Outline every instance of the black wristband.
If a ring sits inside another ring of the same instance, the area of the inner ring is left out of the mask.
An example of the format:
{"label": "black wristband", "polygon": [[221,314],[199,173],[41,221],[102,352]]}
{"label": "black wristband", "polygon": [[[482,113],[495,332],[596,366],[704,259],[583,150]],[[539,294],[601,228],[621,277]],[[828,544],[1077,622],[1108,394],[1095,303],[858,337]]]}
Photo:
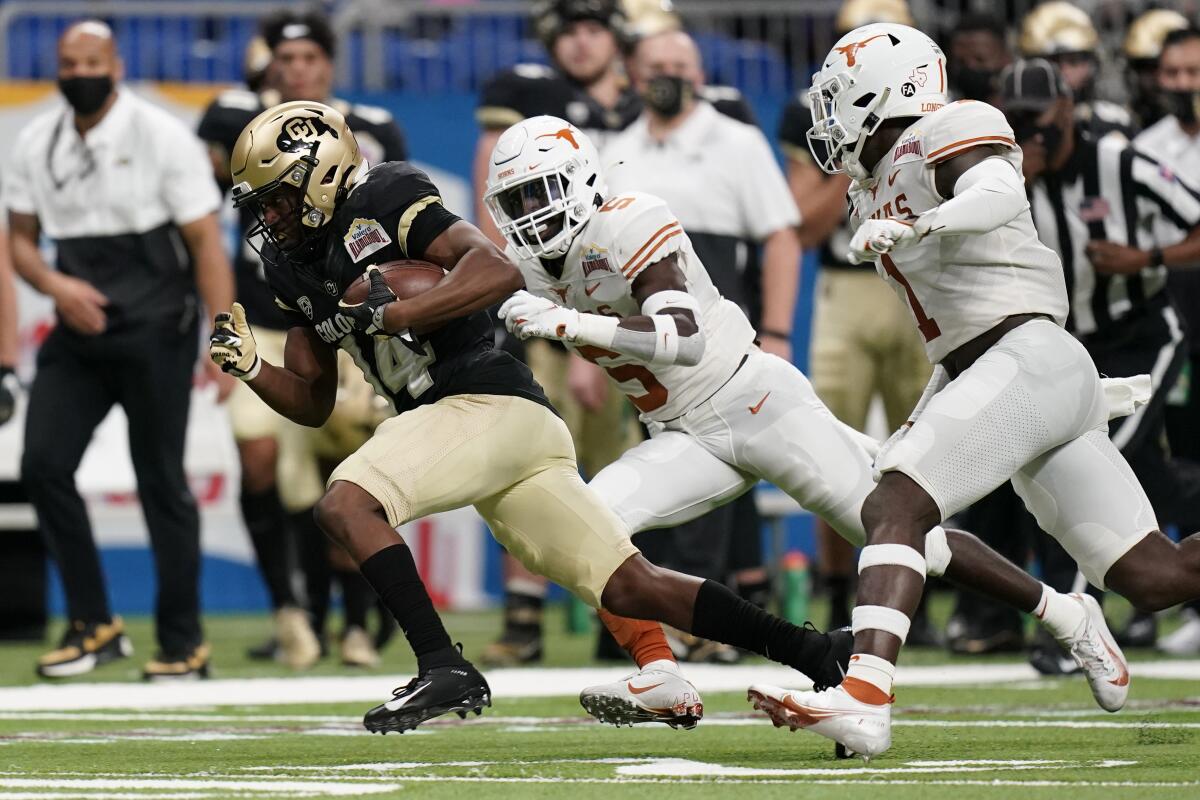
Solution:
{"label": "black wristband", "polygon": [[1166,266],[1162,249],[1158,247],[1154,247],[1149,252],[1149,267]]}
{"label": "black wristband", "polygon": [[760,328],[758,332],[760,337],[768,337],[778,339],[785,341],[791,341],[792,336],[791,333],[772,329]]}

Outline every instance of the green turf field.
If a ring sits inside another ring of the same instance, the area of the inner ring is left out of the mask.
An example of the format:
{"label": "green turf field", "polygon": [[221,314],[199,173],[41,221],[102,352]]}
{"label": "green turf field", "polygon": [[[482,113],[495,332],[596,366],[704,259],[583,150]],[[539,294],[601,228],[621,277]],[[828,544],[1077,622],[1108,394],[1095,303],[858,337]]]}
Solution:
{"label": "green turf field", "polygon": [[[915,652],[904,664],[944,665],[948,685],[898,688],[893,750],[871,763],[833,760],[831,743],[812,734],[774,729],[751,711],[739,692],[705,693],[706,719],[696,730],[602,727],[583,715],[574,697],[500,697],[481,718],[438,720],[406,735],[372,736],[362,731],[358,719],[371,702],[326,702],[304,689],[301,703],[195,705],[179,687],[177,708],[161,696],[144,707],[126,697],[142,687],[112,683],[133,679],[150,648],[148,621],[135,619],[131,627],[138,653],[131,664],[113,665],[42,696],[40,689],[10,687],[32,683],[32,661],[41,647],[0,646],[0,739],[0,798],[449,797],[694,797],[769,796],[819,798],[1082,798],[1200,797],[1200,681],[1141,678],[1135,663],[1130,705],[1117,716],[1096,710],[1081,679],[1011,681],[995,684],[962,682],[973,671],[1017,660],[948,658],[935,651]],[[247,662],[241,652],[269,631],[265,618],[211,618],[208,631],[216,652],[214,685],[243,693],[246,686],[307,686],[276,665]],[[495,631],[495,614],[448,615],[448,627],[465,640],[469,653]],[[564,666],[586,663],[592,639],[556,633],[550,640],[549,665]],[[358,678],[386,687],[406,681],[411,664],[398,640],[375,678]],[[88,707],[36,708],[26,699],[75,691]],[[538,687],[551,672],[529,670],[507,673],[505,685]],[[344,674],[330,662],[305,675]],[[313,687],[337,685],[327,678],[311,682]],[[236,678],[263,678],[252,685]]]}

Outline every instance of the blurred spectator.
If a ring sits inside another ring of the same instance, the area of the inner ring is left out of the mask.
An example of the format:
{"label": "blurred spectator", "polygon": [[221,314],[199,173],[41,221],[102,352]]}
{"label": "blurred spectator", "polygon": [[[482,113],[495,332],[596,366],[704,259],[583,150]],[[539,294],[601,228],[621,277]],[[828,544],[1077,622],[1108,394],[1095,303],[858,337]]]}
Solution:
{"label": "blurred spectator", "polygon": [[[1167,114],[1135,138],[1134,145],[1143,152],[1151,154],[1175,173],[1200,179],[1200,30],[1193,27],[1175,28],[1164,36],[1157,65],[1157,77],[1161,101],[1159,105]],[[1200,272],[1193,270],[1173,270],[1168,277],[1168,290],[1187,327],[1188,359],[1184,371],[1167,400],[1166,425],[1171,452],[1175,456],[1200,462],[1200,389],[1194,382],[1200,378]],[[1190,603],[1184,609],[1184,625],[1158,643],[1160,648],[1172,654],[1194,654],[1200,651],[1200,603]]]}
{"label": "blurred spectator", "polygon": [[1073,107],[1077,120],[1087,125],[1092,133],[1099,136],[1112,130],[1131,131],[1132,118],[1127,108],[1097,96],[1097,82],[1100,65],[1098,33],[1089,15],[1077,6],[1064,0],[1053,0],[1038,5],[1021,21],[1020,52],[1025,58],[1042,57],[1056,64],[1074,98]]}
{"label": "blurred spectator", "polygon": [[1124,41],[1123,52],[1128,69],[1126,76],[1130,95],[1130,106],[1140,128],[1148,128],[1171,111],[1163,103],[1164,97],[1159,88],[1158,61],[1164,39],[1169,32],[1189,28],[1187,18],[1175,11],[1164,9],[1154,9],[1141,14],[1129,26]]}
{"label": "blurred spectator", "polygon": [[[241,464],[241,510],[274,611],[274,639],[250,651],[253,657],[278,657],[294,668],[309,667],[319,658],[330,597],[330,543],[313,521],[312,507],[322,494],[324,484],[314,451],[314,433],[276,414],[239,381],[230,400],[230,413]],[[345,116],[368,163],[407,159],[405,137],[389,112],[378,107],[353,104],[332,97],[336,37],[325,17],[317,13],[298,14],[284,11],[262,21],[261,38],[252,41],[245,56],[246,88],[225,91],[207,108],[199,124],[199,136],[208,143],[222,190],[229,189],[229,153],[245,126],[267,108],[288,100],[313,100],[330,104]],[[239,213],[238,250],[234,258],[238,300],[245,308],[264,358],[282,364],[287,325],[266,282],[259,254],[245,239],[245,232],[257,222],[249,208]],[[335,572],[343,593],[346,621],[342,636],[342,659],[350,665],[372,664],[378,659],[365,632],[367,612],[375,597],[357,569],[341,561]],[[296,544],[300,552],[311,616],[302,609],[302,597],[293,579]]]}
{"label": "blurred spectator", "polygon": [[[1159,520],[1193,530],[1200,529],[1200,464],[1170,458],[1165,446],[1163,408],[1188,354],[1178,314],[1165,289],[1168,271],[1200,261],[1200,194],[1168,167],[1137,150],[1118,131],[1095,137],[1086,122],[1076,121],[1070,91],[1054,65],[1043,59],[1016,62],[1001,78],[1004,110],[1023,152],[1023,166],[1031,197],[1032,214],[1040,239],[1058,254],[1063,263],[1070,306],[1066,325],[1087,348],[1101,373],[1118,378],[1148,373],[1154,386],[1150,402],[1131,415],[1110,423],[1110,434],[1145,489]],[[1041,536],[1043,579],[1058,590],[1082,590],[1084,583],[1073,562],[1057,544]],[[1068,671],[1055,643],[1039,638],[1031,657],[1036,667],[1045,672]],[[1117,637],[1122,644],[1143,645],[1154,643],[1154,618],[1143,615]]]}
{"label": "blurred spectator", "polygon": [[[800,243],[796,228],[801,218],[768,142],[757,127],[719,113],[703,96],[704,77],[700,53],[689,34],[676,30],[651,35],[638,41],[627,63],[632,84],[643,100],[646,108],[631,126],[613,139],[605,151],[612,192],[643,191],[663,198],[687,231],[695,251],[722,295],[742,307],[757,330],[761,349],[790,361],[792,326],[799,277]],[[762,558],[761,522],[752,492],[676,529],[646,533],[638,541],[652,559],[679,571],[722,582],[732,581],[746,598],[763,605],[769,600],[769,577]]]}
{"label": "blurred spectator", "polygon": [[[129,419],[130,448],[157,569],[156,635],[161,651],[143,668],[146,679],[207,675],[209,652],[201,631],[198,584],[200,560],[198,513],[183,470],[183,451],[198,333],[197,288],[208,309],[224,309],[232,302],[232,278],[216,214],[220,200],[202,144],[169,113],[146,102],[119,84],[124,72],[110,28],[99,21],[85,21],[70,26],[58,42],[58,86],[67,103],[37,116],[22,132],[12,149],[4,186],[14,266],[31,286],[54,299],[59,322],[40,349],[26,424],[22,478],[59,569],[67,600],[69,624],[59,647],[38,660],[37,672],[46,678],[80,674],[132,652],[120,619],[110,613],[99,557],[84,503],[75,486],[74,474],[95,429],[114,404],[121,404]],[[56,243],[57,271],[43,262],[38,243],[43,230]]]}
{"label": "blurred spectator", "polygon": [[[788,158],[788,182],[801,216],[800,236],[805,247],[819,247],[820,271],[814,301],[809,374],[818,395],[839,419],[858,430],[864,430],[871,404],[876,395],[882,399],[889,430],[898,429],[907,419],[925,387],[931,368],[908,310],[887,284],[877,278],[872,264],[852,265],[845,258],[850,237],[844,198],[851,182],[844,174],[826,175],[814,162],[806,140],[812,121],[806,92],[791,100],[784,111],[778,138]],[[855,567],[855,549],[824,521],[816,521],[819,574],[830,595],[829,629],[849,625]],[[838,36],[869,22],[913,24],[906,3],[847,0],[837,18]],[[929,635],[919,616],[908,639],[915,642]]]}
{"label": "blurred spectator", "polygon": [[947,69],[947,78],[953,99],[968,99],[994,103],[997,92],[996,77],[1012,60],[1012,53],[1007,40],[1007,27],[1001,18],[984,15],[966,15],[961,18],[950,33],[946,52],[948,60]]}

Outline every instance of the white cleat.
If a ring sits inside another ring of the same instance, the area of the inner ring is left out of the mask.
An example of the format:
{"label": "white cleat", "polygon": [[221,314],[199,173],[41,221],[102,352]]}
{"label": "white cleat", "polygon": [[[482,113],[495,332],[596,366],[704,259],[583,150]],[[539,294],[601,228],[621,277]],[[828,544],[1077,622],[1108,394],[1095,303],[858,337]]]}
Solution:
{"label": "white cleat", "polygon": [[785,726],[792,730],[803,728],[833,740],[845,749],[867,760],[888,750],[891,743],[891,704],[869,704],[856,699],[839,686],[821,691],[797,691],[759,684],[748,688],[747,698],[757,709],[764,712],[777,728]]}
{"label": "white cleat", "polygon": [[589,714],[602,722],[619,726],[650,722],[662,722],[674,728],[693,729],[703,716],[703,705],[700,695],[692,684],[675,671],[664,669],[643,669],[616,682],[585,688],[580,695],[580,703]]}
{"label": "white cleat", "polygon": [[1127,662],[1109,629],[1098,602],[1092,595],[1073,593],[1067,596],[1082,604],[1085,614],[1083,621],[1073,634],[1061,641],[1084,672],[1097,703],[1104,709],[1111,712],[1119,711],[1125,703],[1129,690],[1130,674]]}

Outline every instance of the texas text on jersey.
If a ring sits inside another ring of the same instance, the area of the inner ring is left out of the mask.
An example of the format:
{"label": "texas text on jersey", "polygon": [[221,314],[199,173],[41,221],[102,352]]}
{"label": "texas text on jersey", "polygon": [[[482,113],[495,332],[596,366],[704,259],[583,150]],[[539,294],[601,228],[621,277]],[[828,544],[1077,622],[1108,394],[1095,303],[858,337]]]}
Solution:
{"label": "texas text on jersey", "polygon": [[485,311],[455,320],[425,336],[381,337],[354,331],[349,320],[338,310],[342,293],[372,264],[407,258],[420,259],[428,244],[460,218],[444,208],[437,189],[423,172],[404,162],[388,162],[370,168],[337,209],[328,227],[327,239],[320,245],[318,258],[309,265],[294,265],[286,259],[266,266],[266,276],[289,327],[312,327],[324,342],[344,349],[352,356],[373,388],[400,412],[455,394],[471,393],[520,396],[550,407],[527,367],[504,352],[494,349],[492,325]]}
{"label": "texas text on jersey", "polygon": [[660,198],[644,193],[632,192],[607,199],[573,240],[558,277],[548,272],[538,258],[520,259],[511,245],[508,252],[522,270],[528,291],[562,305],[585,312],[622,318],[644,314],[633,294],[633,281],[648,267],[676,252],[688,292],[700,305],[699,321],[707,344],[700,362],[694,366],[652,364],[609,350],[585,345],[578,347],[579,354],[604,368],[647,419],[671,420],[709,397],[732,375],[754,341],[754,332],[740,308],[719,294],[678,221]]}
{"label": "texas text on jersey", "polygon": [[[1027,209],[1002,226],[989,232],[958,236],[929,236],[920,242],[879,257],[877,270],[908,306],[923,337],[930,362],[935,364],[953,350],[1011,315],[1025,313],[1045,314],[1061,324],[1066,317],[1067,299],[1061,264],[1053,252],[1041,245]],[[936,165],[975,147],[994,144],[1020,174],[1022,153],[1015,145],[1012,131],[1001,112],[984,102],[965,100],[949,104],[922,118],[901,134],[894,147],[875,167],[869,181],[851,186],[851,225],[855,230],[865,219],[907,219],[935,208],[945,202],[934,187],[933,172]]]}
{"label": "texas text on jersey", "polygon": [[[231,89],[220,94],[205,110],[198,127],[198,135],[213,151],[220,163],[228,164],[230,155],[241,132],[256,116],[278,102],[277,92],[266,92],[259,94],[243,89]],[[238,211],[238,248],[235,260],[236,297],[246,310],[247,318],[252,325],[281,330],[286,327],[267,284],[259,256],[245,238],[246,233],[257,221],[249,207]],[[406,160],[408,156],[404,136],[390,113],[382,108],[333,99],[329,104],[343,113],[368,164]],[[229,189],[227,177],[219,178],[223,190]]]}

